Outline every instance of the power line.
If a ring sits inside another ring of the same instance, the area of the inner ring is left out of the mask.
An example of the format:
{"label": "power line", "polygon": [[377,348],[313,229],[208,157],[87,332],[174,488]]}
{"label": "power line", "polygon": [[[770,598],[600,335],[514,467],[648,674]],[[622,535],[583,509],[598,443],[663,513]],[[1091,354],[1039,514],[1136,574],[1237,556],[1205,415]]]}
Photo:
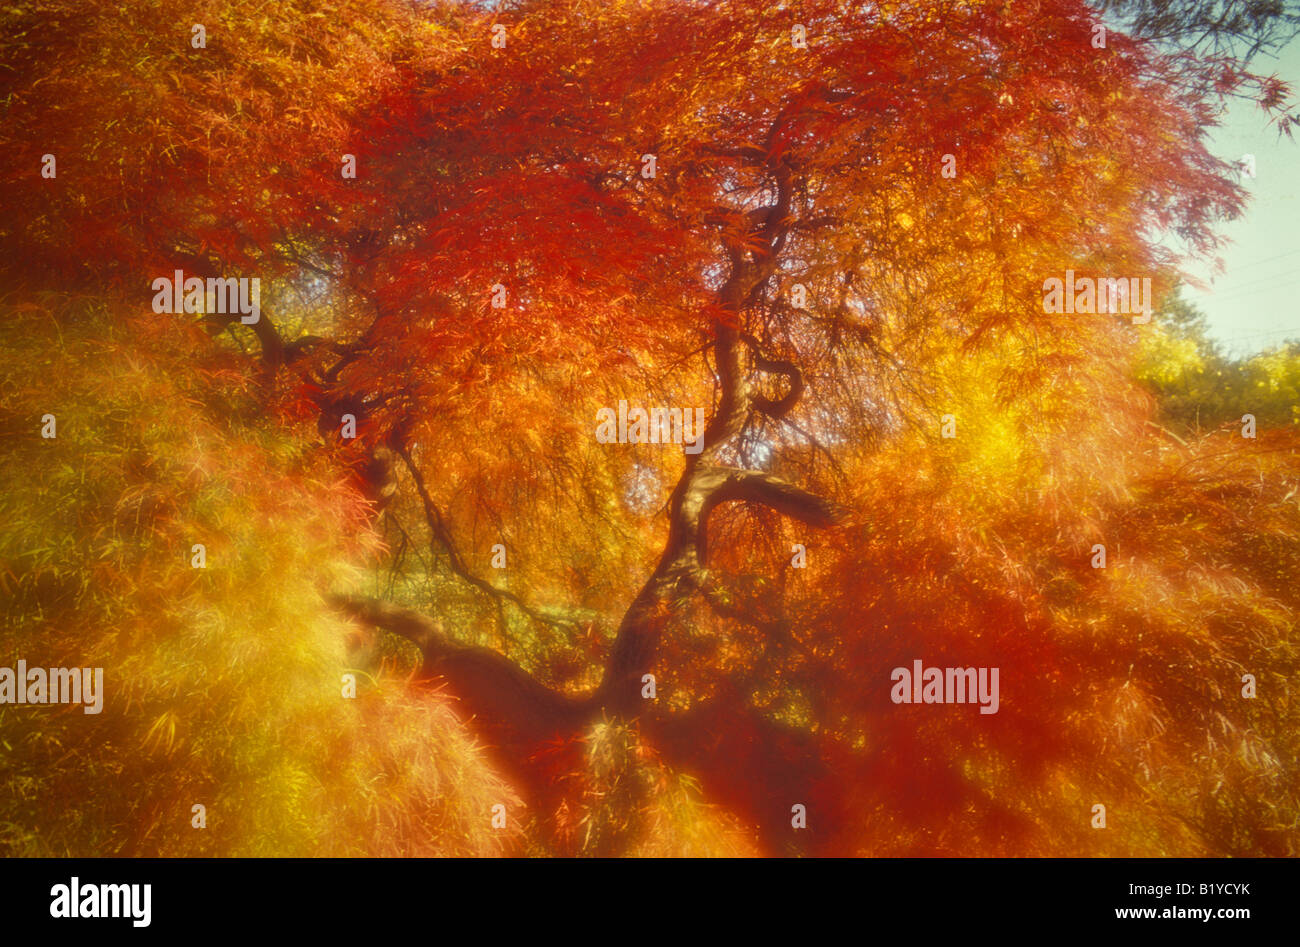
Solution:
{"label": "power line", "polygon": [[1284,258],[1300,254],[1300,249],[1296,249],[1276,256],[1245,264],[1234,268],[1234,272],[1238,270],[1245,269]]}
{"label": "power line", "polygon": [[1217,292],[1231,293],[1272,280],[1289,278],[1293,276],[1300,276],[1300,267],[1273,273],[1267,273],[1260,276],[1243,276],[1225,280],[1221,283],[1212,284],[1210,289],[1204,293],[1212,295]]}
{"label": "power line", "polygon": [[1281,329],[1235,336],[1218,340],[1224,342],[1232,342],[1284,334],[1295,334],[1300,338],[1300,327]]}
{"label": "power line", "polygon": [[1246,291],[1237,290],[1217,298],[1212,296],[1206,300],[1206,305],[1234,301],[1264,292],[1270,292],[1285,288],[1300,283],[1300,274],[1284,274],[1295,277],[1287,282],[1255,287]]}
{"label": "power line", "polygon": [[[1234,285],[1238,282],[1237,275],[1239,271],[1300,254],[1300,250],[1294,250],[1276,256],[1246,264],[1242,266],[1234,268],[1233,272],[1225,275],[1226,287],[1216,287],[1212,284],[1210,289],[1206,291],[1198,290],[1194,287],[1187,287],[1199,295],[1212,296],[1218,291],[1225,291],[1229,295],[1233,295],[1239,290],[1247,287]],[[1271,274],[1267,274],[1260,279],[1266,280],[1289,277],[1300,273],[1297,269]]]}

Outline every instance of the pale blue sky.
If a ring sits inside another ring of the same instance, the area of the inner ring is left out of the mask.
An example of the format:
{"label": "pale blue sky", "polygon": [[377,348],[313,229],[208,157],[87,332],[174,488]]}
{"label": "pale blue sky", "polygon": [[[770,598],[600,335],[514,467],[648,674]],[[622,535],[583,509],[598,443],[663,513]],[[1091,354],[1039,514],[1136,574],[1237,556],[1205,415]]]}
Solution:
{"label": "pale blue sky", "polygon": [[[1291,338],[1300,339],[1300,139],[1279,139],[1275,128],[1267,127],[1264,113],[1252,103],[1239,102],[1231,106],[1221,127],[1215,131],[1210,148],[1219,156],[1235,161],[1247,154],[1255,155],[1256,178],[1245,183],[1254,196],[1241,219],[1223,225],[1222,232],[1233,241],[1221,254],[1227,268],[1215,278],[1209,293],[1186,287],[1184,296],[1206,314],[1212,335],[1230,354],[1249,354]],[[1294,40],[1277,59],[1261,55],[1252,64],[1253,72],[1276,75],[1290,83],[1300,99],[1300,40]],[[1210,272],[1193,270],[1200,278],[1209,282]]]}

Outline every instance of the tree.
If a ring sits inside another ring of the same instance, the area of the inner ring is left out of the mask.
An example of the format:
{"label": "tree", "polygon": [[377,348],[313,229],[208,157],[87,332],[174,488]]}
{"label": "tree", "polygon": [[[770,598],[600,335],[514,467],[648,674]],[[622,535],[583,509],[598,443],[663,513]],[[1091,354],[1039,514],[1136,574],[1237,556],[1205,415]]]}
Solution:
{"label": "tree", "polygon": [[1133,35],[1170,46],[1221,55],[1235,56],[1248,61],[1260,52],[1277,53],[1300,31],[1300,16],[1286,9],[1286,4],[1269,0],[1176,0],[1109,0],[1101,6],[1128,22]]}
{"label": "tree", "polygon": [[1295,341],[1284,342],[1249,357],[1230,357],[1207,335],[1206,317],[1177,294],[1166,302],[1157,329],[1143,340],[1136,376],[1152,389],[1157,398],[1162,421],[1189,436],[1215,429],[1238,429],[1247,413],[1269,430],[1300,424],[1300,348]]}
{"label": "tree", "polygon": [[[1090,541],[1117,530],[1146,557],[1133,572],[1155,587],[1169,565],[1162,546],[1134,538],[1133,497],[1164,476],[1195,509],[1208,486],[1183,482],[1145,423],[1150,403],[1132,377],[1136,328],[1125,314],[1044,314],[1045,278],[1146,276],[1160,297],[1176,282],[1176,259],[1154,236],[1172,229],[1194,253],[1213,252],[1216,221],[1240,212],[1244,193],[1202,143],[1218,95],[1252,92],[1283,121],[1286,91],[1235,66],[1205,63],[1117,33],[1094,45],[1094,10],[1081,3],[921,2],[851,10],[836,2],[538,3],[340,6],[324,21],[294,5],[251,33],[259,11],[230,3],[219,18],[244,51],[212,57],[173,95],[178,57],[194,55],[156,26],[162,57],[93,56],[55,77],[74,102],[101,102],[105,86],[163,94],[157,120],[135,113],[125,133],[100,141],[127,92],[83,113],[45,102],[17,68],[52,46],[87,55],[56,23],[19,16],[25,41],[8,54],[18,171],[0,185],[17,210],[2,234],[9,283],[25,293],[78,280],[139,301],[150,277],[182,265],[198,276],[259,275],[268,283],[266,318],[257,324],[259,397],[278,427],[314,423],[330,454],[373,499],[385,588],[326,590],[343,615],[416,642],[421,676],[443,680],[498,767],[540,815],[539,838],[570,851],[575,785],[642,743],[655,747],[646,773],[691,772],[773,851],[952,851],[967,828],[955,813],[977,812],[976,836],[988,851],[1286,850],[1294,838],[1262,818],[1215,818],[1185,770],[1172,777],[1173,815],[1159,816],[1106,749],[1119,738],[1125,762],[1147,747],[1104,727],[1109,699],[1131,701],[1112,665],[1129,634],[1174,635],[1181,617],[1133,616],[1141,595],[1087,566]],[[1020,693],[992,718],[962,707],[900,709],[887,701],[889,670],[919,650],[1015,672]],[[600,443],[595,419],[621,402],[705,410],[699,452]],[[1225,624],[1188,633],[1216,646],[1259,615],[1293,614],[1294,596],[1240,561],[1249,591],[1208,590],[1236,609]],[[32,191],[41,128],[55,129],[82,160],[99,147],[133,175],[62,173],[53,196]],[[1268,477],[1255,496],[1279,545],[1265,568],[1290,568],[1294,518],[1279,488],[1294,446],[1269,440]],[[1113,841],[1070,814],[1101,791],[1145,813]],[[1186,720],[1245,719],[1213,689],[1193,689]],[[1268,659],[1253,635],[1218,671],[1255,659],[1283,674],[1295,644],[1271,618],[1287,649]],[[1153,671],[1141,681],[1147,710],[1190,680]],[[636,844],[634,820],[586,839],[603,853]],[[1231,786],[1264,775],[1280,784],[1273,744]],[[1241,489],[1253,454],[1236,450],[1222,476]],[[1085,614],[1056,600],[1061,588],[1087,589]],[[816,814],[803,836],[789,822],[794,803]],[[91,36],[110,35],[114,13],[92,17]],[[240,342],[234,318],[206,318]],[[1251,731],[1286,740],[1282,720]],[[1170,498],[1162,530],[1187,512]],[[164,188],[147,173],[170,158]]]}

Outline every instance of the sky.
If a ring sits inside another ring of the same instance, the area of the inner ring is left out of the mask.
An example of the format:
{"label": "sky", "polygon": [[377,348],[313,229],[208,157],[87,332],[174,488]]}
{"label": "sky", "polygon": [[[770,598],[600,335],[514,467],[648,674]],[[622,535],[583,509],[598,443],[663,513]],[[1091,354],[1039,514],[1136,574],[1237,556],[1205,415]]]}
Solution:
{"label": "sky", "polygon": [[[1235,102],[1209,143],[1214,153],[1235,162],[1247,153],[1255,156],[1256,178],[1244,181],[1254,196],[1242,217],[1222,226],[1222,232],[1233,241],[1221,253],[1226,269],[1214,278],[1209,269],[1188,268],[1197,278],[1213,283],[1208,293],[1185,287],[1184,296],[1206,314],[1211,336],[1233,355],[1248,355],[1292,338],[1300,340],[1300,139],[1279,139],[1276,129],[1267,127],[1265,113],[1251,102]],[[1277,57],[1260,56],[1252,62],[1252,72],[1276,75],[1290,83],[1300,99],[1300,39],[1292,41]]]}

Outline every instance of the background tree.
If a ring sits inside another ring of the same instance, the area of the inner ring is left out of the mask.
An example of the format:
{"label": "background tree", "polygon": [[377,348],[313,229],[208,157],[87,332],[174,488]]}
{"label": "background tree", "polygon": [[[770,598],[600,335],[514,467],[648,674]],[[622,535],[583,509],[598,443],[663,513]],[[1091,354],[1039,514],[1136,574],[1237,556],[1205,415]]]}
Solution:
{"label": "background tree", "polygon": [[1239,429],[1244,415],[1249,414],[1269,430],[1300,425],[1300,344],[1288,340],[1250,356],[1229,356],[1207,333],[1205,315],[1177,294],[1166,302],[1155,330],[1143,339],[1137,376],[1155,393],[1162,421],[1187,437],[1220,428]]}

